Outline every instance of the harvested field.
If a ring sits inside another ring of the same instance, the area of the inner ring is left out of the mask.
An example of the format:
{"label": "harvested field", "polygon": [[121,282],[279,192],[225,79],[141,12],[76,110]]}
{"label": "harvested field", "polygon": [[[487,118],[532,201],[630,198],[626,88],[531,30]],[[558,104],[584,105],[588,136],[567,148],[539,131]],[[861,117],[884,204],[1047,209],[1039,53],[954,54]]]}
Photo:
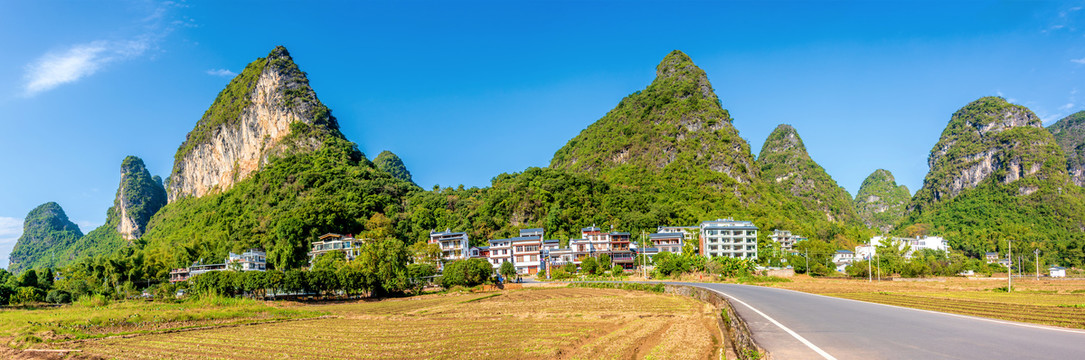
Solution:
{"label": "harvested field", "polygon": [[1014,279],[1014,292],[1005,292],[1006,280],[978,278],[941,278],[928,281],[897,281],[869,282],[862,280],[819,279],[796,275],[791,282],[775,283],[770,286],[857,300],[959,314],[1074,328],[1085,328],[1085,280]]}
{"label": "harvested field", "polygon": [[328,313],[338,317],[124,338],[90,340],[53,346],[83,350],[83,354],[124,359],[257,359],[279,358],[302,359],[550,359],[618,359],[637,358],[700,359],[719,358],[723,340],[716,325],[715,311],[708,305],[686,297],[610,289],[554,288],[516,290],[499,292],[434,295],[412,298],[324,305],[298,305],[308,310]]}

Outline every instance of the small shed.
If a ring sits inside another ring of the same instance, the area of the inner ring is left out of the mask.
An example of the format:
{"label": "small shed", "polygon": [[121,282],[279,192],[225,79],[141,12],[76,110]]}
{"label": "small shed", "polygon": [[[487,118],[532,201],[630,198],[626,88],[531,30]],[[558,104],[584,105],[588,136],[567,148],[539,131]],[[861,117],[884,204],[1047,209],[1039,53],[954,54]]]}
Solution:
{"label": "small shed", "polygon": [[1049,268],[1049,271],[1050,277],[1056,278],[1054,277],[1066,277],[1066,275],[1065,268],[1055,266],[1057,267],[1053,267]]}

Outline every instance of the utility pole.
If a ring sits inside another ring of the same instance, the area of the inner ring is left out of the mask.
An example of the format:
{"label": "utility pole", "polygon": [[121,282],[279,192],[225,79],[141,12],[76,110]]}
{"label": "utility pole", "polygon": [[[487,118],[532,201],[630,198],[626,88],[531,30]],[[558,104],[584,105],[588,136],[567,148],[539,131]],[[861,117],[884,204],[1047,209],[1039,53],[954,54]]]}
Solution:
{"label": "utility pole", "polygon": [[1012,240],[1008,240],[1008,258],[1007,256],[1008,264],[1008,280],[1007,293],[1012,292]]}
{"label": "utility pole", "polygon": [[1034,252],[1034,253],[1036,257],[1035,261],[1036,273],[1036,280],[1039,280],[1039,271],[1038,254],[1040,253],[1039,249],[1035,249]]}
{"label": "utility pole", "polygon": [[809,260],[808,256],[809,251],[808,246],[805,250],[805,262],[806,264],[805,271],[808,276],[810,275]]}
{"label": "utility pole", "polygon": [[866,261],[867,259],[868,265],[868,282],[872,282],[873,275],[871,267],[871,260],[872,260],[868,254]]}

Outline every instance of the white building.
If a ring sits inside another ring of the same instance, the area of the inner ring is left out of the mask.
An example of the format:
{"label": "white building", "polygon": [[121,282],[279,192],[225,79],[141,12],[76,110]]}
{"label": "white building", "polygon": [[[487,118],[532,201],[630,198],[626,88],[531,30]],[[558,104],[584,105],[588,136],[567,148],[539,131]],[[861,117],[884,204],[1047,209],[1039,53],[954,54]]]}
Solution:
{"label": "white building", "polygon": [[807,240],[807,238],[800,235],[792,234],[789,230],[784,230],[774,229],[773,233],[770,237],[770,239],[779,244],[782,250],[791,250],[794,244],[798,242]]}
{"label": "white building", "polygon": [[672,233],[657,233],[649,234],[648,237],[650,242],[649,247],[658,249],[658,252],[662,252],[681,253],[684,243],[685,234],[681,232],[674,232]]}
{"label": "white building", "polygon": [[1049,276],[1054,278],[1057,277],[1063,278],[1061,277],[1066,277],[1065,268],[1055,266],[1057,267],[1053,267],[1049,268]]}
{"label": "white building", "polygon": [[242,271],[266,271],[266,253],[260,249],[250,249],[242,254],[235,254],[230,252],[226,260],[226,265],[227,269],[234,269]]}
{"label": "white building", "polygon": [[350,234],[345,236],[334,233],[329,233],[320,236],[317,241],[313,242],[309,253],[310,261],[310,266],[314,263],[316,258],[321,255],[330,252],[339,251],[343,252],[347,261],[351,261],[361,254],[361,246],[364,241],[361,239],[356,239]]}
{"label": "white building", "polygon": [[443,232],[431,232],[430,235],[429,243],[438,245],[442,253],[442,260],[449,261],[467,259],[469,252],[469,236],[463,232],[451,232],[448,228]]}
{"label": "white building", "polygon": [[705,221],[700,224],[700,245],[701,253],[709,257],[724,256],[738,258],[757,259],[757,228],[751,221],[738,221],[731,219],[718,219],[714,221]]}
{"label": "white building", "polygon": [[850,263],[855,260],[855,253],[849,250],[837,250],[835,254],[833,255],[832,262],[837,263],[845,262]]}
{"label": "white building", "polygon": [[854,255],[856,259],[863,260],[867,260],[872,259],[875,253],[875,247],[871,245],[860,245],[855,248]]}

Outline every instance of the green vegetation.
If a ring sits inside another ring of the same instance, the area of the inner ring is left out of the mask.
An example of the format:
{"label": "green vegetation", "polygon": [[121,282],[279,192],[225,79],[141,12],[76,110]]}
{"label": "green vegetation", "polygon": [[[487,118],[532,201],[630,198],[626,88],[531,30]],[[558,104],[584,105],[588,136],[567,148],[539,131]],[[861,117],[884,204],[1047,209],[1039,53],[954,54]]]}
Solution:
{"label": "green vegetation", "polygon": [[856,223],[858,216],[850,195],[832,179],[830,175],[810,157],[797,131],[791,125],[781,124],[767,138],[757,159],[761,167],[761,176],[764,181],[797,198],[804,207],[826,214],[830,221],[846,223]]}
{"label": "green vegetation", "polygon": [[454,261],[446,265],[440,277],[440,284],[447,289],[457,286],[470,287],[492,282],[494,271],[489,262],[484,259],[476,258],[473,259]]}
{"label": "green vegetation", "polygon": [[208,142],[215,130],[226,124],[232,124],[238,121],[243,110],[252,104],[251,95],[259,78],[268,62],[267,58],[260,58],[251,63],[226,86],[218,95],[210,107],[197,123],[196,127],[187,135],[185,140],[179,148],[175,156],[175,162],[179,162],[198,145]]}
{"label": "green vegetation", "polygon": [[855,207],[861,220],[869,227],[885,232],[892,230],[894,225],[902,219],[906,211],[906,207],[910,201],[911,193],[905,185],[897,185],[893,176],[888,170],[878,169],[864,180],[854,200]]}
{"label": "green vegetation", "polygon": [[1067,168],[1071,175],[1073,181],[1080,186],[1085,186],[1085,111],[1080,111],[1058,121],[1047,128],[1053,135],[1056,141],[1062,149],[1066,156],[1067,160]]}
{"label": "green vegetation", "polygon": [[[1051,134],[1040,127],[1040,120],[1027,108],[1011,104],[1000,98],[986,97],[969,104],[954,114],[940,140],[931,151],[931,170],[925,179],[924,186],[914,197],[910,212],[902,223],[902,232],[913,226],[922,226],[929,233],[946,237],[952,248],[972,257],[981,258],[986,251],[1005,252],[1006,240],[1016,240],[1013,251],[1024,253],[1041,248],[1044,263],[1079,267],[1084,260],[1085,236],[1079,229],[1085,228],[1085,195],[1080,188],[1070,183],[1066,168],[1066,160]],[[991,172],[974,186],[969,186],[969,180],[986,171]]]}
{"label": "green vegetation", "polygon": [[54,202],[48,202],[37,207],[29,212],[24,221],[23,228],[23,233],[17,241],[10,255],[10,261],[9,270],[16,273],[29,269],[53,267],[64,259],[65,251],[83,235],[77,225],[70,221],[60,206]]}
{"label": "green vegetation", "polygon": [[413,183],[412,176],[400,158],[395,154],[389,151],[383,151],[373,161],[375,165],[379,170],[387,172],[393,177],[400,180]]}
{"label": "green vegetation", "polygon": [[645,291],[659,293],[663,293],[665,290],[665,284],[651,284],[629,283],[622,282],[616,283],[586,282],[575,282],[568,284],[568,287],[585,288],[612,289],[617,289],[635,291]]}

